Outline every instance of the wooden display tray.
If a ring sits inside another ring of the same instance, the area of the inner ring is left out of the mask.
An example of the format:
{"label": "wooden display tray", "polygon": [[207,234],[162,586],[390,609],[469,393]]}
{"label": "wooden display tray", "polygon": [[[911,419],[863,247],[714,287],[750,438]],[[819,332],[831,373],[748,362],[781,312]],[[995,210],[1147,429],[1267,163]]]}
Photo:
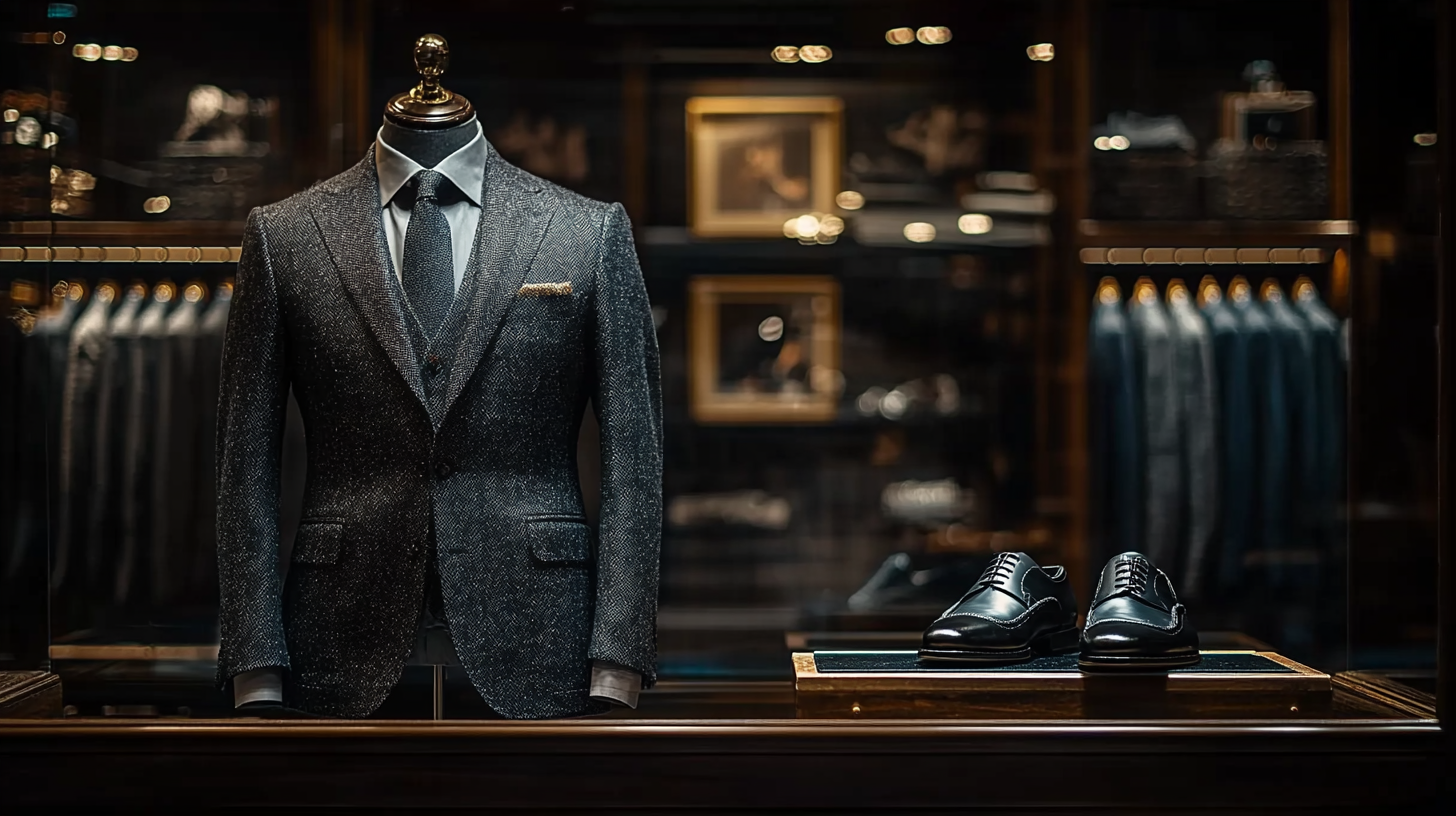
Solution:
{"label": "wooden display tray", "polygon": [[50,672],[36,671],[18,671],[14,672],[0,672],[0,719],[41,719],[60,718],[62,714],[61,682],[58,676]]}
{"label": "wooden display tray", "polygon": [[[1324,717],[1330,712],[1331,682],[1330,676],[1269,651],[1205,651],[1203,665],[1166,673],[1087,673],[1075,669],[1075,657],[1039,658],[1027,664],[973,669],[908,670],[903,666],[914,661],[914,651],[821,651],[793,653],[798,718],[1084,719],[1295,719]],[[894,671],[825,671],[831,661],[897,662],[902,668]],[[1250,666],[1248,670],[1211,670],[1220,664]]]}

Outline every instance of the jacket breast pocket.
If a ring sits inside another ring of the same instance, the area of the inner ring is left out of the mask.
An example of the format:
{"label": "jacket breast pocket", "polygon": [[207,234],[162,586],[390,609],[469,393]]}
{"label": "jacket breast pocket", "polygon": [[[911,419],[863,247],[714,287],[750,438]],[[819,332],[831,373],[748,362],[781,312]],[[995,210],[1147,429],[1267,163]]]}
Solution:
{"label": "jacket breast pocket", "polygon": [[532,322],[554,322],[574,320],[577,316],[577,296],[569,294],[562,295],[538,295],[532,296],[520,295],[512,310],[512,318]]}
{"label": "jacket breast pocket", "polygon": [[302,522],[295,537],[292,558],[293,563],[313,565],[334,565],[338,560],[342,543],[344,525],[342,521],[337,519],[307,519]]}
{"label": "jacket breast pocket", "polygon": [[583,519],[565,516],[533,518],[527,521],[525,527],[527,543],[533,560],[538,564],[552,566],[585,566],[591,560],[592,542],[592,531]]}

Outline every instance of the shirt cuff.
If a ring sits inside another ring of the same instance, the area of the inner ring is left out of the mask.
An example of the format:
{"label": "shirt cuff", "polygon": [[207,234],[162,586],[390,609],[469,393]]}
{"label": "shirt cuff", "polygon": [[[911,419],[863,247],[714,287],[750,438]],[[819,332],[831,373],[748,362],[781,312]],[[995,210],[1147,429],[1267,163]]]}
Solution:
{"label": "shirt cuff", "polygon": [[590,698],[636,709],[642,685],[642,676],[636,671],[603,661],[593,661],[591,681],[589,694]]}
{"label": "shirt cuff", "polygon": [[274,667],[266,667],[240,673],[233,678],[235,708],[255,702],[274,702],[281,703],[283,699],[283,685],[281,669]]}

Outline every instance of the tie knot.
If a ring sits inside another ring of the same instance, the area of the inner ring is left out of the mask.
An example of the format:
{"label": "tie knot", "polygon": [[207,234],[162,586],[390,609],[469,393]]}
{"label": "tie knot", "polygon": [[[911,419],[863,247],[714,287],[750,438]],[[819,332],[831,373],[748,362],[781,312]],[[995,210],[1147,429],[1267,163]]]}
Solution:
{"label": "tie knot", "polygon": [[410,186],[414,189],[414,200],[428,200],[437,201],[447,181],[443,174],[433,170],[425,169],[417,173],[411,180]]}

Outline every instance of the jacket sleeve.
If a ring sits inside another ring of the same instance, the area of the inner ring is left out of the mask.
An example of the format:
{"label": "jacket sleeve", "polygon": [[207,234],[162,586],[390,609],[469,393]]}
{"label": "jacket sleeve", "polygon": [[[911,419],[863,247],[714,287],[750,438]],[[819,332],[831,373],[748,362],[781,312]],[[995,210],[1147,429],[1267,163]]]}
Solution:
{"label": "jacket sleeve", "polygon": [[597,545],[594,625],[589,656],[641,672],[645,688],[654,684],[656,675],[656,619],[662,515],[662,431],[659,353],[643,276],[637,261],[629,219],[619,203],[609,210],[604,220],[600,256],[591,306],[594,318],[593,403],[601,428],[601,506]]}
{"label": "jacket sleeve", "polygon": [[251,211],[245,230],[224,343],[218,414],[217,449],[217,548],[220,589],[220,643],[217,682],[223,688],[234,675],[257,668],[289,666],[282,622],[278,519],[281,443],[289,385],[285,359],[286,335],[261,211]]}

